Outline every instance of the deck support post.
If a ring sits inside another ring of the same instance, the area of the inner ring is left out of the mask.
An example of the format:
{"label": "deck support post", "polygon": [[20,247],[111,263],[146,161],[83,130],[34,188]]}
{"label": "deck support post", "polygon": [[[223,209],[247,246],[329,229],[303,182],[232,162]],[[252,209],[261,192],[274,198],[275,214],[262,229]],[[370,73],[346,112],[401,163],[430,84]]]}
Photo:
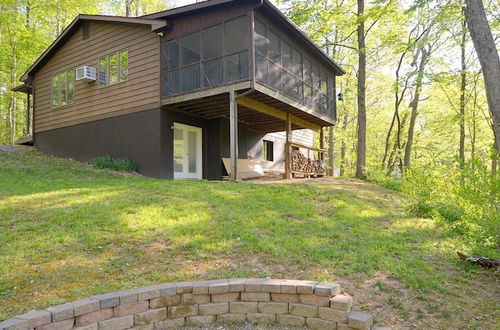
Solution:
{"label": "deck support post", "polygon": [[[320,128],[319,147],[320,149],[324,149],[324,128],[322,127]],[[324,160],[324,155],[321,153],[320,152],[319,159],[323,162]]]}
{"label": "deck support post", "polygon": [[330,126],[329,129],[329,134],[328,153],[328,175],[333,177],[334,175],[334,126]]}
{"label": "deck support post", "polygon": [[291,144],[290,146],[292,132],[291,127],[290,113],[288,111],[286,114],[286,126],[285,135],[286,139],[285,146],[285,179],[289,179],[292,177],[292,173],[291,161],[292,163],[291,154]]}
{"label": "deck support post", "polygon": [[231,169],[230,178],[231,182],[236,182],[238,179],[238,166],[237,162],[238,158],[238,120],[237,105],[236,100],[235,91],[229,91],[229,95],[230,129],[230,155]]}

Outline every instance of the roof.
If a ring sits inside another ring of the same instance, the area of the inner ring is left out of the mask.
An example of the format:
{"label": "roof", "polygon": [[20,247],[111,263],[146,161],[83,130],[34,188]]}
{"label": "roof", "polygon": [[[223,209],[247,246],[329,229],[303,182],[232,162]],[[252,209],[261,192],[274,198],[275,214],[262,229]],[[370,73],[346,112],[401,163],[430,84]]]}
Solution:
{"label": "roof", "polygon": [[138,17],[107,16],[103,15],[87,15],[81,14],[76,17],[63,31],[19,79],[24,82],[30,82],[30,76],[37,71],[42,64],[49,59],[52,54],[60,48],[63,44],[81,25],[85,21],[93,21],[123,24],[150,26],[152,31],[157,31],[166,28],[169,20],[177,17],[196,14],[215,9],[244,4],[254,4],[263,8],[276,19],[275,23],[280,23],[301,42],[339,75],[345,74],[343,68],[338,64],[311,40],[307,35],[268,0],[208,0],[205,1],[155,13]]}
{"label": "roof", "polygon": [[345,74],[345,70],[312,41],[300,28],[287,17],[276,7],[268,0],[209,0],[192,4],[163,11],[147,15],[142,16],[143,18],[154,19],[172,19],[178,17],[200,13],[218,8],[221,8],[248,3],[253,3],[257,6],[260,6],[276,19],[275,23],[280,23],[287,28],[290,33],[292,34],[316,55],[321,59],[339,75]]}
{"label": "roof", "polygon": [[31,85],[23,83],[23,84],[17,86],[11,89],[11,91],[24,93],[28,94],[32,94],[32,89],[33,87]]}
{"label": "roof", "polygon": [[33,73],[47,60],[48,60],[53,53],[62,46],[63,42],[69,38],[81,25],[85,21],[106,22],[110,23],[125,24],[150,26],[152,31],[161,30],[167,26],[167,21],[158,19],[135,17],[109,16],[101,15],[88,15],[80,14],[72,21],[52,43],[20,78],[21,81],[25,82],[29,82],[29,76]]}

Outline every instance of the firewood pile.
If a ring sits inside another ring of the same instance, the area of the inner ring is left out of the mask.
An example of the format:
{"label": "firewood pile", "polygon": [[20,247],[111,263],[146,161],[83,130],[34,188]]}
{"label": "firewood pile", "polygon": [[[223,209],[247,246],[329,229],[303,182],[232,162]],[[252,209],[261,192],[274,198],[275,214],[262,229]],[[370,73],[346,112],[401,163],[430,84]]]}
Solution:
{"label": "firewood pile", "polygon": [[318,175],[324,175],[326,171],[322,166],[320,160],[311,159],[305,156],[297,150],[293,150],[291,156],[292,159],[291,164],[292,172],[295,173],[307,174]]}

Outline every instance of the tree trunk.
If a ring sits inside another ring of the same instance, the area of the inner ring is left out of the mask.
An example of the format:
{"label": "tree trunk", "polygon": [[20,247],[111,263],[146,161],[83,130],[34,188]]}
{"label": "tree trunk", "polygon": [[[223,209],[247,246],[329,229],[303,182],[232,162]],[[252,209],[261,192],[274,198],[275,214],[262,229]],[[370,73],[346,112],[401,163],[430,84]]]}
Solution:
{"label": "tree trunk", "polygon": [[396,71],[395,76],[395,90],[394,95],[395,99],[394,104],[394,113],[386,136],[384,154],[382,161],[382,168],[389,168],[389,161],[386,167],[386,162],[389,156],[390,140],[396,119],[399,117],[399,108],[404,98],[405,92],[406,92],[408,79],[407,78],[403,89],[400,95],[399,89],[400,71],[405,55],[406,57],[407,50],[401,54]]}
{"label": "tree trunk", "polygon": [[366,89],[366,50],[365,43],[364,12],[364,0],[357,0],[357,13],[359,21],[357,29],[358,53],[358,69],[357,92],[357,107],[358,111],[357,132],[357,144],[356,177],[362,179],[366,178],[365,168],[366,166]]}
{"label": "tree trunk", "polygon": [[130,17],[131,15],[131,5],[133,0],[125,0],[125,15],[126,17]]}
{"label": "tree trunk", "polygon": [[[16,102],[17,101],[15,93],[10,92],[10,100],[8,113],[9,115],[9,140],[10,144],[14,144],[15,133],[16,125],[16,117],[15,119],[17,105]],[[11,88],[16,85],[17,72],[16,67],[17,69],[17,41],[11,39],[11,49],[12,49],[10,83]]]}
{"label": "tree trunk", "polygon": [[500,152],[500,69],[500,62],[498,53],[496,47],[487,19],[482,0],[466,0],[465,16],[472,40],[478,56],[479,61],[481,65],[485,82],[485,87],[488,104],[493,124],[493,129],[495,137],[495,144],[497,152]]}
{"label": "tree trunk", "polygon": [[56,16],[56,33],[58,37],[61,32],[61,5],[59,0],[58,2]]}
{"label": "tree trunk", "polygon": [[411,113],[409,126],[408,131],[406,144],[404,154],[404,159],[403,164],[404,168],[409,168],[411,163],[411,150],[413,143],[414,131],[416,120],[418,113],[418,109],[420,94],[422,87],[422,82],[424,73],[425,65],[430,54],[430,48],[428,52],[423,46],[420,51],[421,54],[421,58],[416,82],[416,86],[414,98],[411,104]]}
{"label": "tree trunk", "polygon": [[343,136],[341,144],[340,159],[340,176],[345,176],[346,158],[345,160],[346,154],[347,145],[346,142],[346,134],[348,122],[348,114],[344,106],[343,120],[342,127],[342,136]]}
{"label": "tree trunk", "polygon": [[466,22],[464,21],[462,25],[462,38],[460,48],[461,46],[461,77],[460,100],[460,144],[459,148],[460,168],[463,169],[465,162],[465,110],[466,76],[466,69],[467,71],[465,54],[466,40]]}

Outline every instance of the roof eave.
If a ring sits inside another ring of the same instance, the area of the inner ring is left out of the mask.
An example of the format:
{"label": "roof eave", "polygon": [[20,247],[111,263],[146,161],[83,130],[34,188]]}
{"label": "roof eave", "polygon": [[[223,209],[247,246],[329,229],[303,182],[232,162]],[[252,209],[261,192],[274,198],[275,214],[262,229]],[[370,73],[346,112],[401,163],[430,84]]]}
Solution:
{"label": "roof eave", "polygon": [[147,25],[151,26],[151,31],[157,31],[166,28],[168,23],[166,20],[155,19],[151,19],[136,17],[109,16],[101,15],[91,15],[79,14],[61,33],[20,78],[20,81],[29,83],[31,74],[46,57],[50,55],[52,51],[55,51],[62,40],[69,37],[74,29],[83,21],[87,21],[106,22],[120,24]]}

